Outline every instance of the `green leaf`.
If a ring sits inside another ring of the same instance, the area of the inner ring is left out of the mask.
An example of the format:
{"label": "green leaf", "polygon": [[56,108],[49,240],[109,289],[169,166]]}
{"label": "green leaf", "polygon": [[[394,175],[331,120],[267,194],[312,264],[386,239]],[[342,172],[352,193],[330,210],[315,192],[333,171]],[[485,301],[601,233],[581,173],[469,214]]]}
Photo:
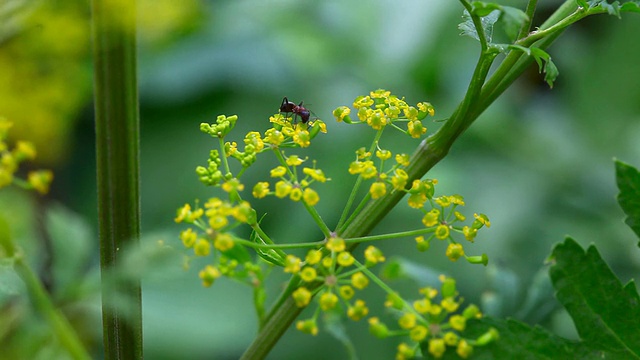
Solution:
{"label": "green leaf", "polygon": [[[620,192],[617,196],[617,200],[622,209],[627,216],[625,220],[626,224],[634,231],[636,235],[640,238],[640,172],[632,166],[616,160],[615,162],[616,172],[616,179],[618,188]],[[640,246],[640,241],[637,245]]]}
{"label": "green leaf", "polygon": [[[285,266],[285,258],[286,256],[282,250],[278,249],[271,249],[263,250],[265,249],[255,248],[256,252],[262,259],[271,264],[283,267]],[[258,244],[268,244],[254,231],[250,235],[250,240]]]}
{"label": "green leaf", "polygon": [[624,287],[600,256],[595,246],[590,246],[586,252],[571,237],[554,247],[551,258],[555,262],[549,272],[556,291],[557,298],[570,314],[581,338],[589,347],[600,352],[610,354],[610,358],[640,358],[640,300],[633,281]]}
{"label": "green leaf", "polygon": [[[463,336],[472,339],[479,337],[491,327],[495,328],[499,333],[500,339],[485,346],[474,347],[473,360],[494,359],[582,359],[595,358],[594,353],[590,353],[589,349],[581,344],[560,337],[539,326],[532,327],[529,325],[513,319],[500,319],[485,317],[481,319],[469,321]],[[447,351],[443,359],[455,359],[453,351]]]}
{"label": "green leaf", "polygon": [[622,12],[633,12],[640,13],[640,1],[635,1],[631,2],[627,2],[623,4],[620,8],[621,13]]}
{"label": "green leaf", "polygon": [[480,17],[484,17],[488,15],[492,12],[496,10],[500,11],[501,9],[502,11],[502,6],[498,4],[494,3],[488,3],[480,1],[475,1],[471,3],[472,7],[472,13]]}
{"label": "green leaf", "polygon": [[[479,36],[469,12],[465,10],[462,17],[464,21],[457,26],[461,31],[461,35],[471,37],[479,41]],[[484,31],[486,40],[487,42],[491,43],[493,28],[493,26],[499,18],[500,14],[500,11],[494,10],[487,15],[482,17],[481,18],[482,27]]]}
{"label": "green leaf", "polygon": [[515,50],[521,51],[530,56],[533,56],[535,60],[539,67],[539,72],[543,72],[545,75],[545,80],[552,89],[553,84],[559,74],[559,72],[556,66],[551,59],[550,55],[542,49],[535,47],[527,48],[522,46],[516,45],[510,45],[509,48]]}
{"label": "green leaf", "polygon": [[516,40],[520,30],[524,24],[528,19],[528,17],[525,12],[517,8],[508,6],[502,6],[501,8],[502,14],[500,19],[504,25],[504,28],[507,35],[512,41]]}

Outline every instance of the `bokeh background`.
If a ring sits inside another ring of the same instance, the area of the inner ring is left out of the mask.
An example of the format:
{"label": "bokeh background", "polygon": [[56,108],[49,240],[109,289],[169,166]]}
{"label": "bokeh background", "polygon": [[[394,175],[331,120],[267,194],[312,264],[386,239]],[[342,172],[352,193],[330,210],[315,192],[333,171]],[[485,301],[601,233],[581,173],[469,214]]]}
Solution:
{"label": "bokeh background", "polygon": [[[334,122],[331,111],[376,88],[385,88],[413,103],[429,101],[436,107],[436,119],[446,119],[463,96],[480,48],[473,39],[459,36],[462,8],[457,1],[426,0],[388,1],[257,1],[139,0],[139,83],[140,89],[142,234],[148,261],[137,261],[135,269],[143,276],[145,354],[148,359],[237,359],[257,332],[250,288],[222,279],[209,289],[203,288],[196,274],[205,263],[193,261],[185,272],[179,256],[169,256],[157,261],[157,241],[182,252],[177,236],[182,227],[172,223],[176,208],[197,198],[206,199],[217,192],[199,183],[193,169],[204,164],[216,141],[198,130],[200,122],[213,122],[218,114],[239,115],[235,141],[250,130],[265,131],[284,96],[296,102],[301,101],[328,125],[328,134],[319,136],[308,153],[333,181],[320,186],[319,212],[329,224],[335,224],[355,178],[345,172],[354,150],[371,142],[373,132]],[[411,238],[380,243],[382,250],[409,259],[422,286],[441,273],[457,277],[461,294],[469,301],[482,304],[487,313],[540,324],[565,337],[577,337],[570,320],[553,299],[544,263],[553,245],[569,234],[585,246],[594,242],[623,283],[640,274],[640,256],[633,233],[622,222],[623,214],[615,202],[614,157],[640,167],[640,42],[640,18],[629,14],[621,19],[606,15],[587,19],[566,32],[549,50],[561,73],[552,90],[533,67],[462,136],[445,159],[427,176],[439,179],[438,193],[464,195],[467,213],[485,212],[493,223],[466,252],[490,255],[490,266],[483,268],[445,259],[445,244],[435,244],[428,253],[418,253]],[[57,301],[99,355],[100,347],[95,162],[90,45],[90,9],[87,3],[7,0],[0,4],[0,115],[14,121],[13,138],[33,140],[39,150],[39,167],[52,167],[56,175],[51,194],[42,200],[19,191],[0,191],[0,211],[12,221],[13,231],[54,294]],[[42,359],[61,354],[47,347],[48,330],[19,295],[25,291],[6,265],[0,265],[0,310],[3,321],[0,343],[11,354],[25,354]],[[290,202],[267,199],[254,202],[257,209],[268,214],[262,223],[273,238],[288,242],[319,239],[304,211]],[[313,338],[290,329],[268,358],[273,359],[346,359],[346,348],[324,332]],[[396,340],[378,340],[369,335],[365,321],[345,325],[361,359],[393,358]],[[402,204],[375,229],[376,233],[405,230],[420,225],[415,213]],[[418,144],[390,134],[384,146],[409,152]],[[248,175],[258,180],[276,163],[265,155]],[[562,2],[540,0],[537,24]],[[382,311],[382,293],[368,288],[370,311]],[[414,281],[405,280],[394,283],[409,297],[415,289]],[[273,300],[285,278],[275,271],[270,295]],[[522,8],[526,1],[503,1]],[[440,123],[426,123],[431,134]]]}

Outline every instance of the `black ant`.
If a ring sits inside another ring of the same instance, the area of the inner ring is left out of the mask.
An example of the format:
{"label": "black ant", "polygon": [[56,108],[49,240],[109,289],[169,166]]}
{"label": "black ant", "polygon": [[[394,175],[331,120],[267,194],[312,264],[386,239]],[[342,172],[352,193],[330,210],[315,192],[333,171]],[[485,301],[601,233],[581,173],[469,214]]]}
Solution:
{"label": "black ant", "polygon": [[293,122],[294,126],[297,122],[297,116],[300,116],[302,124],[308,123],[310,116],[311,112],[303,106],[302,100],[297,106],[295,103],[291,102],[285,96],[281,105],[279,111],[285,113],[285,114],[292,113],[294,114],[294,118]]}

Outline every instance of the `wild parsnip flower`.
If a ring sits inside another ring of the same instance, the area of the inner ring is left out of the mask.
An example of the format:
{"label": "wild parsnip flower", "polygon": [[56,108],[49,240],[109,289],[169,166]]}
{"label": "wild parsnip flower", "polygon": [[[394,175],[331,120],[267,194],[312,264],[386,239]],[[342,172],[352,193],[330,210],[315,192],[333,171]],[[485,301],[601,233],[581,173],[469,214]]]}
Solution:
{"label": "wild parsnip flower", "polygon": [[320,307],[323,311],[327,311],[333,309],[337,304],[338,300],[338,296],[331,292],[327,291],[320,296],[319,301]]}
{"label": "wild parsnip flower", "polygon": [[377,317],[371,317],[368,321],[369,325],[369,329],[370,333],[378,338],[385,338],[387,337],[389,332],[388,329],[384,323],[380,322],[379,318]]}
{"label": "wild parsnip flower", "polygon": [[206,265],[204,269],[199,272],[199,276],[202,281],[204,287],[210,287],[214,282],[214,281],[222,275],[218,268],[215,267],[211,265]]}
{"label": "wild parsnip flower", "polygon": [[254,187],[252,193],[253,196],[258,199],[266,197],[269,193],[269,183],[267,182],[258,182]]}
{"label": "wild parsnip flower", "polygon": [[353,287],[361,290],[368,286],[369,282],[369,279],[361,272],[357,272],[351,276],[351,284]]}
{"label": "wild parsnip flower", "polygon": [[290,254],[286,256],[285,263],[284,272],[295,274],[299,272],[301,268],[301,260],[297,257],[293,255]]}
{"label": "wild parsnip flower", "polygon": [[369,245],[365,250],[364,255],[366,260],[366,264],[369,265],[374,265],[381,262],[384,262],[386,259],[384,255],[381,250],[372,245]]}
{"label": "wild parsnip flower", "polygon": [[367,308],[366,303],[362,300],[356,300],[354,304],[348,307],[347,313],[348,317],[355,321],[357,321],[363,318],[369,313],[369,309]]}
{"label": "wild parsnip flower", "polygon": [[316,334],[317,336],[318,330],[317,323],[315,319],[309,319],[305,320],[299,320],[296,324],[296,329],[304,333],[310,334],[315,336]]}

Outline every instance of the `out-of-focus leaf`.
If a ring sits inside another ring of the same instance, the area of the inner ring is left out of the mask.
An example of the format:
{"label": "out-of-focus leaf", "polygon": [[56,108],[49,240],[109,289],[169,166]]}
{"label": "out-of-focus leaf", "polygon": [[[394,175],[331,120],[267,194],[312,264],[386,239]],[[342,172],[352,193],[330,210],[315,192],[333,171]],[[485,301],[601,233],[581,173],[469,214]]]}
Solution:
{"label": "out-of-focus leaf", "polygon": [[343,321],[342,311],[328,311],[330,312],[325,312],[323,318],[325,326],[326,331],[341,343],[342,343],[345,348],[348,355],[348,360],[357,360],[358,358],[352,341],[346,331]]}
{"label": "out-of-focus leaf", "polygon": [[631,2],[627,2],[623,4],[620,8],[621,13],[622,12],[633,12],[640,13],[640,1],[635,1]]}
{"label": "out-of-focus leaf", "polygon": [[401,278],[408,278],[415,281],[420,286],[430,285],[434,286],[441,283],[437,280],[440,273],[431,268],[408,260],[404,258],[397,257],[389,260],[385,265],[381,271],[381,276],[386,279],[393,280]]}
{"label": "out-of-focus leaf", "polygon": [[506,268],[500,267],[492,264],[487,270],[487,274],[493,291],[483,294],[482,299],[482,308],[487,315],[494,316],[503,316],[514,313],[518,308],[521,289],[521,284],[516,274],[512,271]]}
{"label": "out-of-focus leaf", "polygon": [[[633,230],[638,237],[640,237],[640,172],[634,167],[617,160],[615,161],[616,173],[616,180],[618,188],[620,192],[617,196],[617,200],[627,217],[625,220],[626,224]],[[640,241],[637,245],[640,246]]]}
{"label": "out-of-focus leaf", "polygon": [[522,46],[516,45],[510,45],[509,48],[515,50],[521,51],[530,56],[533,56],[535,60],[539,67],[539,72],[544,73],[545,75],[545,80],[548,84],[551,89],[555,80],[559,74],[558,70],[554,63],[552,62],[551,57],[548,53],[541,49],[536,47],[527,48]]}
{"label": "out-of-focus leaf", "polygon": [[517,37],[520,30],[524,24],[528,19],[528,17],[525,12],[517,8],[508,6],[502,6],[501,8],[502,14],[500,18],[501,21],[504,25],[504,29],[507,35],[513,42]]}
{"label": "out-of-focus leaf", "polygon": [[606,358],[640,358],[640,298],[632,281],[624,287],[600,256],[595,246],[590,246],[586,252],[571,237],[554,247],[551,258],[554,264],[549,271],[558,299],[570,314],[581,338],[589,347],[599,352],[611,354]]}
{"label": "out-of-focus leaf", "polygon": [[[465,10],[462,17],[464,21],[457,26],[461,31],[461,35],[471,37],[479,41],[479,36],[469,12]],[[491,43],[493,31],[493,26],[496,22],[500,15],[500,11],[494,10],[487,15],[481,18],[482,27],[484,31],[486,40],[487,42]]]}

